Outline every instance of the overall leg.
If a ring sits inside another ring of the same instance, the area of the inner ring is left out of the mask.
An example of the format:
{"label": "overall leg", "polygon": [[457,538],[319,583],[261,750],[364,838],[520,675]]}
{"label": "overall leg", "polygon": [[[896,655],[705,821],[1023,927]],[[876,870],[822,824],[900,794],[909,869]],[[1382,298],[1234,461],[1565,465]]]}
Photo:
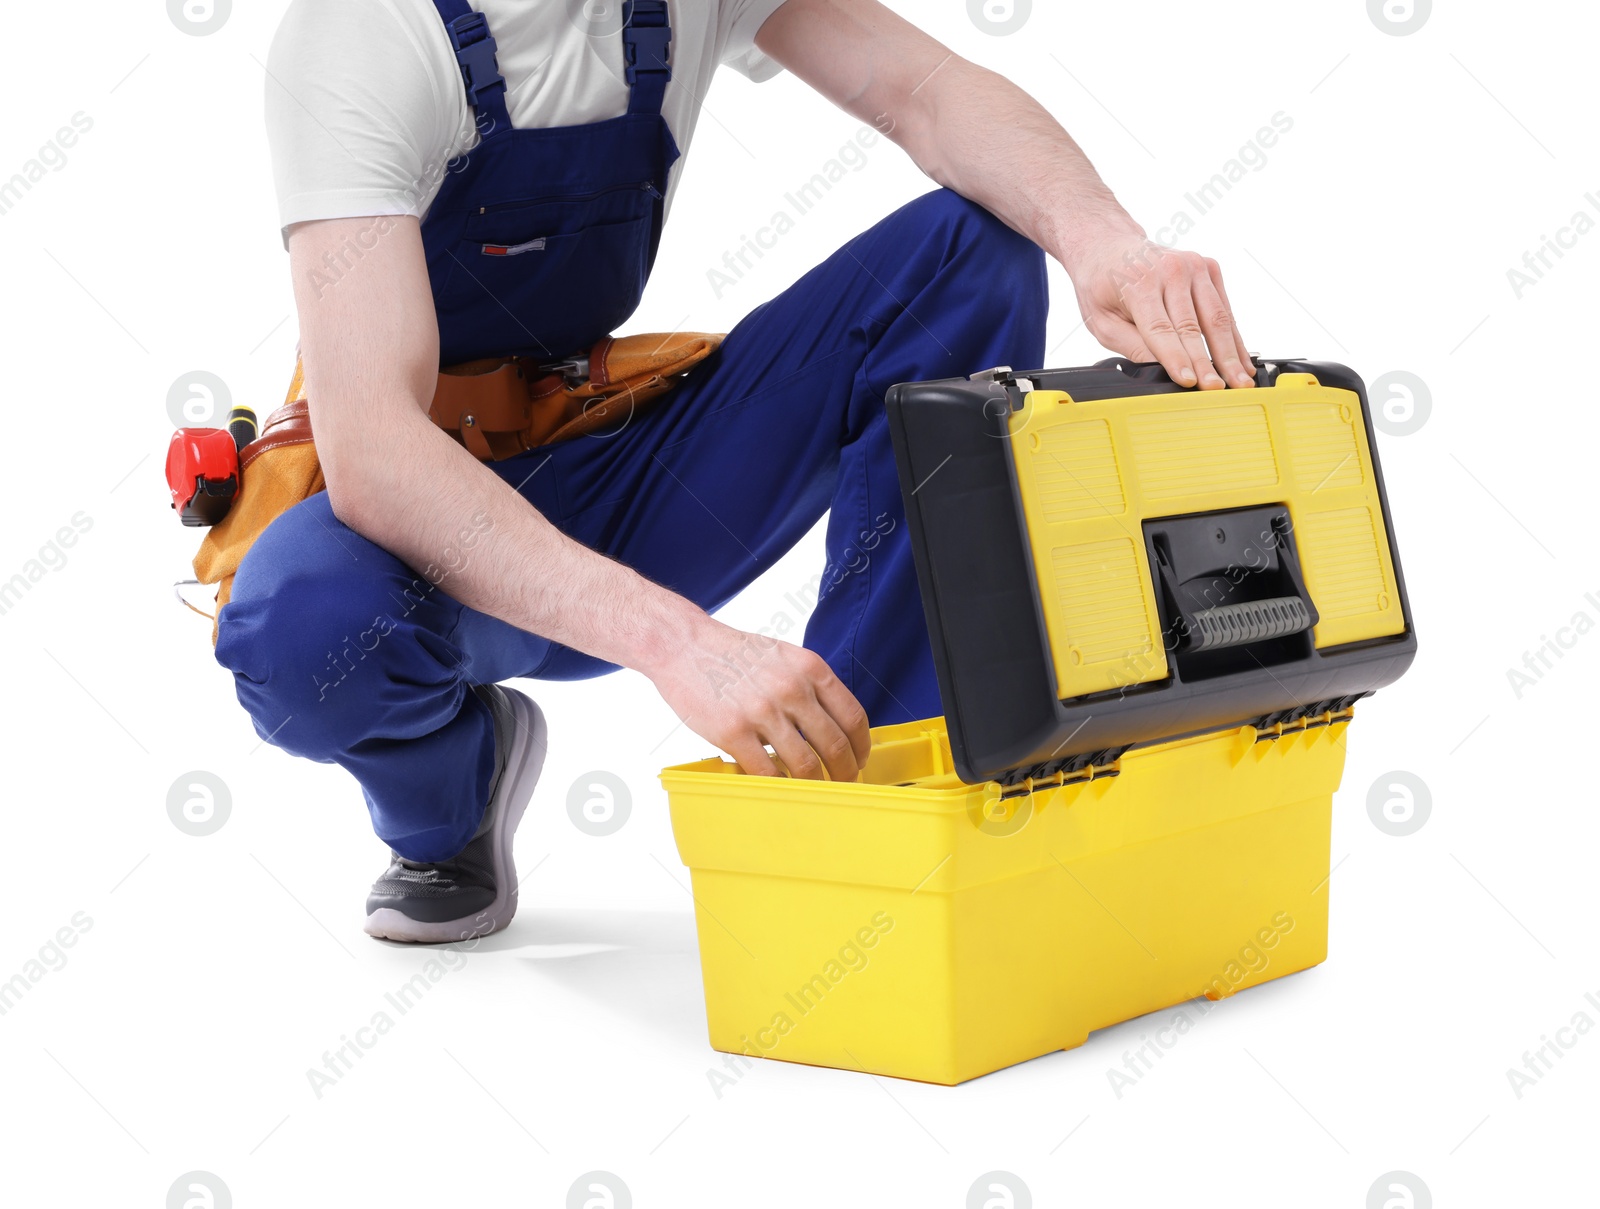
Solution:
{"label": "overall leg", "polygon": [[220,613],[215,657],[235,674],[237,695],[263,738],[296,756],[343,765],[361,784],[377,834],[404,858],[418,862],[443,860],[459,852],[473,836],[483,814],[494,766],[494,731],[490,711],[469,687],[526,673],[544,658],[547,642],[509,626],[477,627],[466,646],[456,636],[465,607],[416,572],[336,519],[324,492],[292,508],[271,525],[247,554],[234,581],[232,597]]}
{"label": "overall leg", "polygon": [[[944,189],[913,201],[838,251],[783,294],[753,311],[672,397],[618,431],[548,447],[496,467],[511,482],[538,467],[533,480],[567,533],[712,610],[722,605],[786,552],[831,507],[826,556],[804,643],[824,657],[878,725],[937,715],[941,710],[883,401],[890,385],[966,374],[1001,363],[1029,369],[1041,364],[1048,302],[1042,251],[981,208]],[[608,666],[555,645],[535,675],[552,678],[592,676]]]}

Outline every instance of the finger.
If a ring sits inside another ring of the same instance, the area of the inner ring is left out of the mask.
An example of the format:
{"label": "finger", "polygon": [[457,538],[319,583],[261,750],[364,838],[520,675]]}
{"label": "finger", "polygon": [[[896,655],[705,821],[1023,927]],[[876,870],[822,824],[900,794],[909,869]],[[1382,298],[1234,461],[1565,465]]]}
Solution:
{"label": "finger", "polygon": [[1213,262],[1207,261],[1207,272],[1194,278],[1193,300],[1203,333],[1217,371],[1228,385],[1239,387],[1251,385],[1251,379],[1240,361],[1235,329],[1231,312],[1216,287],[1209,271]]}
{"label": "finger", "polygon": [[[1174,381],[1185,386],[1194,386],[1199,380],[1199,375],[1175,328],[1164,301],[1160,284],[1151,282],[1126,291],[1125,300],[1130,317],[1145,345]],[[1163,265],[1171,258],[1163,258]]]}
{"label": "finger", "polygon": [[821,760],[829,778],[834,781],[851,782],[855,780],[860,769],[850,739],[817,701],[813,698],[798,709],[794,719],[804,739]]}
{"label": "finger", "polygon": [[732,756],[745,774],[754,776],[779,777],[782,773],[758,739],[752,734],[740,742],[728,745],[725,749],[728,755]]}
{"label": "finger", "polygon": [[1210,359],[1201,322],[1197,313],[1193,291],[1196,275],[1186,269],[1180,274],[1174,273],[1163,289],[1163,300],[1170,320],[1179,335],[1192,366],[1199,376],[1200,389],[1222,389],[1226,384]]}
{"label": "finger", "polygon": [[865,710],[854,696],[829,668],[827,674],[818,678],[813,685],[817,703],[849,741],[854,761],[858,769],[865,767],[871,750],[870,724]]}
{"label": "finger", "polygon": [[824,775],[824,766],[819,757],[792,722],[785,718],[770,727],[761,737],[772,747],[787,769],[790,776],[798,779],[821,780]]}
{"label": "finger", "polygon": [[[1239,331],[1235,319],[1232,333],[1237,355],[1249,380],[1238,383],[1242,386],[1254,385],[1256,368],[1248,350],[1248,346]],[[1220,267],[1215,261],[1210,261],[1207,266],[1210,279],[1230,317],[1234,315],[1233,309],[1225,287]]]}
{"label": "finger", "polygon": [[1135,362],[1148,363],[1158,360],[1145,344],[1136,327],[1117,316],[1107,314],[1099,317],[1091,330],[1097,340],[1105,347]]}

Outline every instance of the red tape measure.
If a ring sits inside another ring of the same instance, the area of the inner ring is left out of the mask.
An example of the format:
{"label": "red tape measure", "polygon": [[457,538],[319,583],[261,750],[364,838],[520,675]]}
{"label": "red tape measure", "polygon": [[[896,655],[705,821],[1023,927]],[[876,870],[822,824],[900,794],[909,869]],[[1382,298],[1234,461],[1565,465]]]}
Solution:
{"label": "red tape measure", "polygon": [[254,412],[246,406],[232,408],[228,428],[182,428],[173,433],[167,452],[166,475],[172,498],[172,506],[185,526],[204,527],[215,525],[227,514],[239,489],[241,473],[239,452],[255,438],[257,430]]}

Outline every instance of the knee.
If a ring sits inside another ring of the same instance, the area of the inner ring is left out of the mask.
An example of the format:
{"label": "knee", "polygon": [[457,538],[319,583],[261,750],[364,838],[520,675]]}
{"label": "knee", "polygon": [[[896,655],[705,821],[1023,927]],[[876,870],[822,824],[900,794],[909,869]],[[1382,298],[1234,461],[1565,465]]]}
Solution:
{"label": "knee", "polygon": [[396,644],[401,623],[440,594],[424,580],[413,581],[403,564],[334,519],[324,497],[314,497],[281,516],[259,538],[241,564],[230,599],[218,617],[217,661],[235,674],[239,697],[251,714],[293,712],[325,701],[345,680],[380,660],[383,646]]}
{"label": "knee", "polygon": [[929,235],[943,238],[949,261],[960,261],[972,274],[974,288],[995,290],[1015,300],[1019,291],[1035,291],[1042,297],[1045,291],[1045,253],[1037,244],[1012,229],[984,207],[947,188],[928,193],[906,206],[906,211]]}
{"label": "knee", "polygon": [[216,659],[234,674],[240,702],[255,716],[268,712],[289,714],[308,706],[325,703],[331,693],[373,657],[393,631],[393,620],[360,596],[306,579],[291,580],[283,593],[268,597],[247,596],[230,601],[219,617]]}

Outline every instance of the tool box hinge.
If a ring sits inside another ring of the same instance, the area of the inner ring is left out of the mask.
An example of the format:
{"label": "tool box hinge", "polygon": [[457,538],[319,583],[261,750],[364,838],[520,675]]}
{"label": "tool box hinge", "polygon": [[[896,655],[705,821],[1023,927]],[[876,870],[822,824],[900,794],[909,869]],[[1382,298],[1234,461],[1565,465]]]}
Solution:
{"label": "tool box hinge", "polygon": [[1248,723],[1256,732],[1256,742],[1263,742],[1352,719],[1354,703],[1371,693],[1363,692],[1270,713]]}
{"label": "tool box hinge", "polygon": [[1001,798],[1006,799],[1071,784],[1120,776],[1120,758],[1129,748],[1125,745],[1015,769],[999,781],[1002,788]]}

